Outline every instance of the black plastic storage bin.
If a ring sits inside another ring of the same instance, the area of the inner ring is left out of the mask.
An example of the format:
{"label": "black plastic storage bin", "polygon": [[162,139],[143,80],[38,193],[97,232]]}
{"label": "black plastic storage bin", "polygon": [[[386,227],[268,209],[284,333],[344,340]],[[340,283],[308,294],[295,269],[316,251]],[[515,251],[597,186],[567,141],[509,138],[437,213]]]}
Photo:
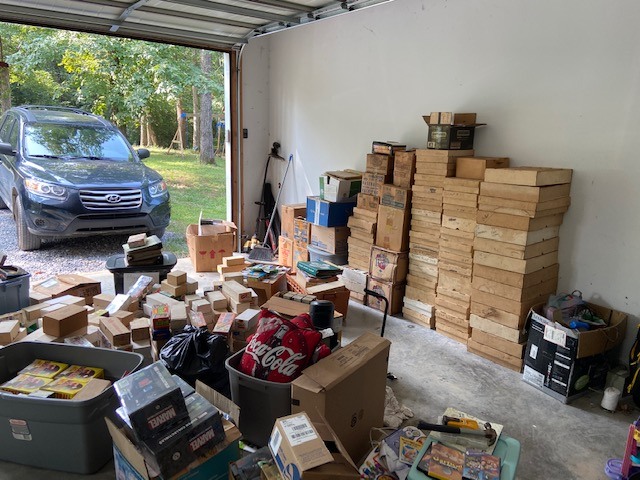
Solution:
{"label": "black plastic storage bin", "polygon": [[29,284],[30,274],[26,274],[11,278],[0,282],[0,314],[15,312],[20,310],[25,307],[29,306]]}
{"label": "black plastic storage bin", "polygon": [[240,407],[239,427],[245,440],[257,446],[266,446],[273,428],[276,419],[291,414],[291,382],[285,383],[279,383],[258,379],[239,371],[239,364],[245,350],[244,348],[227,359],[225,365],[229,373],[232,401]]}
{"label": "black plastic storage bin", "polygon": [[[112,386],[94,398],[80,401],[22,396],[0,391],[0,445],[0,459],[6,461],[47,469],[86,474],[94,473],[104,466],[113,456],[112,441],[105,422],[104,417],[119,406],[119,401]],[[36,359],[43,359],[78,365],[90,366],[102,368],[106,379],[115,381],[125,374],[136,370],[141,366],[143,357],[136,353],[55,343],[18,342],[0,349],[0,384],[15,377],[18,372]]]}
{"label": "black plastic storage bin", "polygon": [[173,269],[177,262],[176,256],[170,252],[164,252],[162,255],[164,261],[160,264],[152,265],[130,266],[126,265],[124,254],[120,254],[114,255],[108,258],[106,264],[106,268],[114,275],[114,281],[115,293],[120,294],[125,293],[123,288],[124,280],[124,274],[129,273],[136,273],[143,274],[153,272],[158,272],[160,281],[165,280],[169,272]]}

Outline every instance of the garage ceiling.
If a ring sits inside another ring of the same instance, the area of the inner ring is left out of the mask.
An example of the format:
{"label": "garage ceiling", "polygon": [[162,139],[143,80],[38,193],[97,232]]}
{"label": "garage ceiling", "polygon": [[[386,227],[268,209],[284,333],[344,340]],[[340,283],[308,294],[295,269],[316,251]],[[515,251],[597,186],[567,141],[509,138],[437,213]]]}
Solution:
{"label": "garage ceiling", "polygon": [[168,43],[200,48],[228,51],[245,44],[250,38],[301,25],[386,2],[391,0],[300,0],[294,1],[282,0],[95,0],[0,0],[0,21],[58,28]]}

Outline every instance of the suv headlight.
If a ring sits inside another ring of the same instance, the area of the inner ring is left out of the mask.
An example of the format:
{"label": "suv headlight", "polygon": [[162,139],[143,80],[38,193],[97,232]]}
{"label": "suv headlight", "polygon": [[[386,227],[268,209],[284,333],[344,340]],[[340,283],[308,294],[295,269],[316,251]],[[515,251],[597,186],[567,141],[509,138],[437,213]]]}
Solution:
{"label": "suv headlight", "polygon": [[152,197],[156,197],[160,196],[166,192],[167,192],[167,186],[165,181],[161,181],[156,183],[149,186],[149,190],[150,194]]}
{"label": "suv headlight", "polygon": [[30,192],[42,196],[62,200],[66,198],[67,194],[67,189],[61,186],[38,181],[33,179],[25,179],[24,185],[26,189]]}

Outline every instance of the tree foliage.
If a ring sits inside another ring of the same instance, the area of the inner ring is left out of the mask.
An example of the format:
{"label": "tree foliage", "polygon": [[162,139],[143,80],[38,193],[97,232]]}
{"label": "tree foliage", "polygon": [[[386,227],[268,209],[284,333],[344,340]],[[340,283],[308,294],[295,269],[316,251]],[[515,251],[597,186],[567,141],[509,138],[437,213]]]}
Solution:
{"label": "tree foliage", "polygon": [[224,87],[222,53],[212,52],[214,69],[206,76],[200,66],[200,51],[183,47],[67,31],[0,23],[0,37],[3,42],[5,58],[11,69],[10,81],[12,104],[47,104],[78,107],[106,117],[118,126],[134,144],[139,140],[140,121],[143,116],[147,118],[161,146],[168,146],[177,128],[175,109],[178,102],[189,106],[193,104],[193,90],[212,93],[213,111],[222,114],[224,103]]}

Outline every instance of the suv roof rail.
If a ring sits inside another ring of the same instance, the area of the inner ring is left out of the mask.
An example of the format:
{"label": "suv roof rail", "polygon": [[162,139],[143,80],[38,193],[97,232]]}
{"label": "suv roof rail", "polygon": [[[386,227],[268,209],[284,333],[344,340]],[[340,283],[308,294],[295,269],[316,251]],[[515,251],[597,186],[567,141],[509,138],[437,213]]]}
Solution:
{"label": "suv roof rail", "polygon": [[84,115],[96,119],[102,123],[106,126],[110,126],[109,122],[101,116],[91,113],[75,107],[50,106],[44,105],[21,105],[13,108],[24,111],[25,115],[27,115],[28,121],[32,121],[36,120],[30,115],[30,112],[35,110],[46,111],[62,111],[71,112],[80,115]]}

